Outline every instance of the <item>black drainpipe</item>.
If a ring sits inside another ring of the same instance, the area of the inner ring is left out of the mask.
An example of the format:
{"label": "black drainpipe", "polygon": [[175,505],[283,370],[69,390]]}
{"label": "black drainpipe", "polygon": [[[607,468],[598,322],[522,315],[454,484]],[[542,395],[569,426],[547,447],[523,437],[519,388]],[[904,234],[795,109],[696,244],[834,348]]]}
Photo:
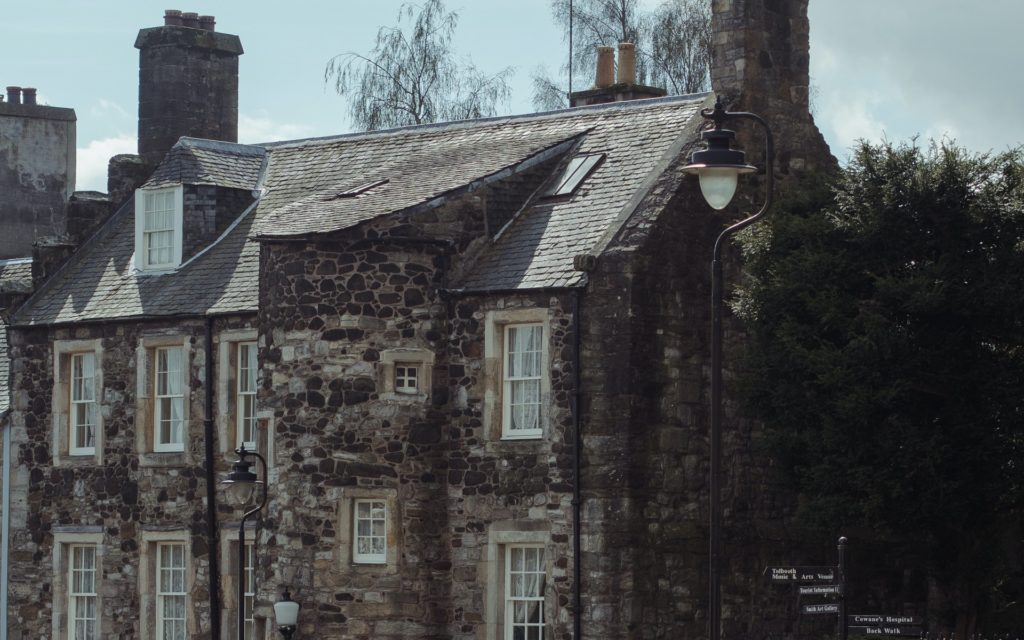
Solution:
{"label": "black drainpipe", "polygon": [[211,640],[220,640],[221,614],[219,591],[220,582],[219,559],[219,534],[217,522],[216,493],[216,475],[214,463],[214,423],[213,414],[214,406],[213,317],[207,315],[205,335],[205,404],[204,427],[205,459],[205,475],[207,494],[208,548],[210,586],[209,584]]}
{"label": "black drainpipe", "polygon": [[583,289],[578,288],[573,291],[572,307],[574,344],[573,383],[573,400],[572,404],[574,436],[573,459],[573,496],[572,500],[573,512],[573,575],[574,589],[573,593],[574,619],[574,629],[573,640],[582,640],[581,567],[582,562],[581,551],[581,475],[580,471],[582,447],[581,417],[580,413],[581,387],[581,353],[582,339],[581,332],[582,324],[580,318]]}

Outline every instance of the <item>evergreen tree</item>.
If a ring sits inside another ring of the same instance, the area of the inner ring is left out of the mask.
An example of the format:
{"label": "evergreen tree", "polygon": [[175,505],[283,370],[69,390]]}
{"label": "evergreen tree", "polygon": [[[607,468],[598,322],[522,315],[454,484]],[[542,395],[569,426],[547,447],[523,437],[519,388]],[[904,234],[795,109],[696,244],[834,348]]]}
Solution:
{"label": "evergreen tree", "polygon": [[868,528],[892,545],[893,553],[919,558],[933,580],[954,601],[959,629],[972,632],[977,613],[996,609],[1015,585],[1000,539],[1020,523],[1024,455],[1024,161],[1020,152],[975,156],[949,145],[871,145],[862,143],[832,188],[815,188],[774,212],[767,234],[748,234],[744,240],[752,278],[736,301],[736,309],[747,322],[751,337],[744,383],[748,410],[767,425],[769,450],[800,492],[802,521],[831,533]]}

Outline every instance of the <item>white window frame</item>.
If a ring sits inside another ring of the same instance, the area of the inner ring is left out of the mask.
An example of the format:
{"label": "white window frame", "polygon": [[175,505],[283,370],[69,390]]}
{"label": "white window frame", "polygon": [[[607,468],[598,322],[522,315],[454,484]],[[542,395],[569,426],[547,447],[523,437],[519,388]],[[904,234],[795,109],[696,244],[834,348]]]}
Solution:
{"label": "white window frame", "polygon": [[[52,428],[51,441],[52,458],[54,466],[87,466],[102,465],[104,461],[104,441],[102,401],[103,397],[103,356],[102,339],[53,340],[53,387],[51,397]],[[93,380],[94,409],[91,417],[95,422],[93,432],[93,448],[74,447],[72,420],[73,375],[72,356],[91,352],[94,361]]]}
{"label": "white window frame", "polygon": [[[98,590],[97,586],[100,574],[98,564],[99,554],[98,545],[92,544],[69,544],[67,548],[68,557],[67,616],[68,627],[67,638],[75,640],[97,640],[100,636],[100,619]],[[91,574],[91,590],[76,590],[76,574]],[[86,633],[80,636],[76,634],[76,624],[79,620],[92,623],[92,633]],[[85,567],[77,566],[80,555],[87,551],[91,551],[91,566]],[[80,606],[91,599],[93,616],[81,615]]]}
{"label": "white window frame", "polygon": [[[174,621],[180,621],[184,637],[189,636],[187,627],[189,599],[188,595],[186,545],[181,542],[157,542],[156,547],[155,597],[156,611],[156,631],[155,638],[158,640],[166,636],[165,625],[169,620],[164,617],[164,606],[169,598],[182,599],[182,617],[170,619]],[[180,573],[181,591],[163,589],[165,571]],[[181,558],[180,565],[164,567],[164,550],[169,550],[172,554],[175,549],[180,550]]]}
{"label": "white window frame", "polygon": [[[544,392],[544,380],[547,374],[545,341],[546,335],[543,323],[511,323],[503,326],[502,372],[502,439],[530,439],[542,437],[543,431],[542,415]],[[536,352],[540,370],[530,375],[512,375],[511,361],[516,352],[513,351],[512,338],[513,330],[536,330],[540,336],[539,348]],[[536,401],[536,427],[513,429],[513,390],[517,384],[535,381],[537,390]]]}
{"label": "white window frame", "polygon": [[[97,367],[96,354],[90,351],[69,354],[69,373],[68,398],[69,414],[68,455],[73,456],[95,456],[98,425],[98,407],[96,390],[98,379],[96,373]],[[91,446],[78,446],[80,428],[91,430],[92,440]],[[84,424],[79,421],[79,407],[83,407],[88,418]],[[77,363],[82,363],[83,376],[76,376],[76,367]],[[86,370],[85,362],[92,362]]]}
{"label": "white window frame", "polygon": [[[352,538],[353,562],[359,564],[387,564],[388,530],[388,501],[382,498],[361,498],[353,501],[352,506],[353,510],[352,521],[353,525]],[[372,550],[372,541],[377,538],[381,539],[383,551],[379,553],[370,552],[360,553],[360,540],[370,538]],[[367,535],[361,535],[359,531],[361,522],[369,522],[371,532]],[[384,517],[378,518],[374,517],[372,511],[377,503],[382,507]],[[360,507],[364,505],[369,505],[370,511],[369,517],[361,517]],[[380,522],[383,535],[373,535],[374,524]]]}
{"label": "white window frame", "polygon": [[[180,345],[155,347],[153,355],[153,416],[154,452],[183,452],[186,438],[187,422],[185,411],[186,401],[185,389],[186,385],[185,373],[188,368],[186,361],[187,355],[186,350]],[[170,439],[166,442],[161,442],[161,423],[163,419],[163,402],[166,398],[173,403],[177,399],[180,404],[179,414],[180,424],[179,432],[181,441],[173,441],[173,423],[168,434]],[[161,375],[167,376],[167,387],[173,379],[169,370],[161,372],[160,364],[161,354],[169,351],[177,351],[179,355],[180,370],[176,372],[179,389],[179,393],[167,393],[161,394]]]}
{"label": "white window frame", "polygon": [[[135,265],[140,272],[162,272],[174,269],[181,265],[182,257],[183,217],[183,185],[177,185],[170,187],[153,189],[149,188],[138,188],[135,193]],[[147,210],[146,206],[147,196],[154,197],[170,194],[172,207],[170,219],[172,226],[146,230]],[[148,233],[170,232],[172,240],[169,260],[157,263],[150,262],[147,247]]]}
{"label": "white window frame", "polygon": [[412,362],[397,362],[395,365],[395,392],[402,394],[416,394],[420,392],[419,386],[420,382],[422,365]]}
{"label": "white window frame", "polygon": [[[546,620],[544,615],[545,601],[544,593],[547,585],[545,550],[543,545],[521,544],[510,544],[505,546],[503,603],[504,615],[504,640],[514,640],[517,627],[524,630],[524,637],[531,638],[536,637],[528,633],[530,629],[540,628],[539,640],[544,640]],[[516,594],[514,588],[514,579],[517,575],[525,577],[531,576],[538,577],[538,593],[528,595]],[[517,552],[526,554],[531,551],[539,552],[536,568],[519,571],[513,571],[513,557]],[[538,608],[540,616],[539,622],[532,622],[528,619],[517,622],[515,614],[516,606],[521,603],[533,603]]]}
{"label": "white window frame", "polygon": [[104,598],[102,593],[103,581],[102,568],[105,554],[104,541],[104,528],[100,525],[53,525],[52,576],[52,616],[50,636],[54,640],[68,640],[74,638],[73,632],[74,608],[71,595],[74,585],[72,568],[73,564],[72,547],[92,547],[95,551],[94,561],[95,573],[94,591],[95,599],[96,622],[94,639],[104,637],[109,630],[102,627],[110,625],[102,616]]}
{"label": "white window frame", "polygon": [[[242,358],[250,348],[255,356],[257,352],[257,343],[253,341],[237,342],[235,400],[236,426],[236,446],[243,446],[249,450],[256,451],[258,446],[258,425],[256,399],[258,364],[254,357],[251,378],[251,388],[249,388],[248,377],[243,378],[243,371],[248,371],[247,361]],[[251,415],[247,415],[244,409],[247,405],[247,401],[251,402]],[[246,439],[247,431],[251,438]]]}

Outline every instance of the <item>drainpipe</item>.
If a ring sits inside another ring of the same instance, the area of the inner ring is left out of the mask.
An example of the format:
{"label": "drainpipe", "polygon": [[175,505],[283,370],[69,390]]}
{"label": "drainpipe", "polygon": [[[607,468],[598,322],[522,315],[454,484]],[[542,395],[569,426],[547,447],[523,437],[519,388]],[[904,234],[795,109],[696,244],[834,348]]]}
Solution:
{"label": "drainpipe", "polygon": [[213,317],[207,315],[205,331],[205,401],[204,424],[205,462],[205,475],[207,494],[207,507],[209,567],[210,584],[209,589],[211,625],[211,640],[219,640],[221,627],[221,610],[219,593],[220,583],[219,558],[219,530],[217,524],[216,493],[216,477],[214,461],[214,373],[213,344]]}
{"label": "drainpipe", "polygon": [[8,576],[9,554],[10,512],[11,447],[11,438],[10,409],[0,412],[0,425],[3,429],[3,464],[2,517],[2,524],[0,524],[0,535],[2,535],[2,547],[0,547],[0,639],[7,640],[8,618]]}
{"label": "drainpipe", "polygon": [[573,640],[582,640],[581,567],[581,475],[580,471],[582,448],[582,440],[580,407],[581,395],[581,349],[582,343],[580,314],[582,306],[582,288],[573,289],[572,307],[574,344],[573,353],[573,399],[572,404],[574,439],[573,456],[573,496],[572,500],[573,512],[573,584],[574,627]]}

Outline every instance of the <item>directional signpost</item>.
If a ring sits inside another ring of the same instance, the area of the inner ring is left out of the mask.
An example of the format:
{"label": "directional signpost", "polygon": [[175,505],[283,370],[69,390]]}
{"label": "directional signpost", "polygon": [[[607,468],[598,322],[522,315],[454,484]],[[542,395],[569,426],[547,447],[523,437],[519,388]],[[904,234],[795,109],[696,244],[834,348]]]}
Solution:
{"label": "directional signpost", "polygon": [[764,572],[773,584],[791,584],[796,585],[800,596],[833,596],[835,601],[801,604],[800,611],[802,615],[837,615],[837,637],[841,640],[847,640],[850,633],[856,636],[901,637],[919,637],[923,635],[923,620],[917,616],[881,614],[846,614],[846,537],[840,537],[838,543],[838,561],[836,566],[783,566],[767,567]]}

